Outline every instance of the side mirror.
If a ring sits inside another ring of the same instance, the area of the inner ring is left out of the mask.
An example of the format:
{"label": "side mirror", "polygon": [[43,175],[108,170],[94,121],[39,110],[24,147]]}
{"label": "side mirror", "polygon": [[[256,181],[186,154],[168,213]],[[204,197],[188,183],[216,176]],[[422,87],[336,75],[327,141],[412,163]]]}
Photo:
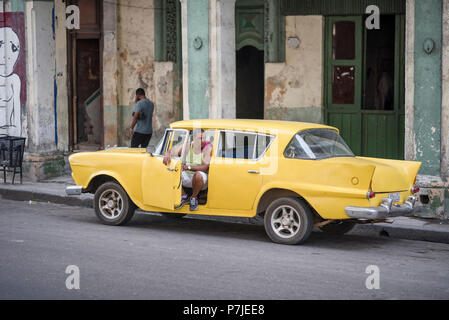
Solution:
{"label": "side mirror", "polygon": [[146,148],[147,153],[149,153],[152,157],[153,155],[153,154],[155,151],[155,146],[151,145]]}

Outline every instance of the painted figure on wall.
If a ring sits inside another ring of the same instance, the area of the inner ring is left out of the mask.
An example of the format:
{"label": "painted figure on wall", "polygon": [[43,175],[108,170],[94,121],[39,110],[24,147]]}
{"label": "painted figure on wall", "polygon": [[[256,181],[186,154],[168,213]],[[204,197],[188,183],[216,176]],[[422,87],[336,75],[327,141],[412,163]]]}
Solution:
{"label": "painted figure on wall", "polygon": [[21,47],[19,39],[17,35],[11,27],[1,27],[0,30],[0,126],[7,130],[10,135],[21,135],[21,103],[20,99],[21,83],[20,77],[14,72],[14,68],[17,62],[20,52]]}
{"label": "painted figure on wall", "polygon": [[0,12],[0,134],[6,134],[14,136],[26,136],[26,131],[23,130],[26,123],[23,123],[26,103],[26,70],[25,47],[25,35],[24,12]]}

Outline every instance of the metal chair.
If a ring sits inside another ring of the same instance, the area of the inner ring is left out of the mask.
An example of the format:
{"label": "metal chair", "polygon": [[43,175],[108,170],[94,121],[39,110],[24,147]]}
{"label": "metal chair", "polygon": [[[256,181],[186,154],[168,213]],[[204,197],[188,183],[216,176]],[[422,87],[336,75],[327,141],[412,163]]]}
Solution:
{"label": "metal chair", "polygon": [[20,174],[20,181],[21,185],[23,176],[22,171],[22,164],[26,138],[3,135],[4,136],[0,136],[0,171],[3,171],[4,183],[6,183],[6,172],[13,172],[12,184],[14,184],[16,172]]}

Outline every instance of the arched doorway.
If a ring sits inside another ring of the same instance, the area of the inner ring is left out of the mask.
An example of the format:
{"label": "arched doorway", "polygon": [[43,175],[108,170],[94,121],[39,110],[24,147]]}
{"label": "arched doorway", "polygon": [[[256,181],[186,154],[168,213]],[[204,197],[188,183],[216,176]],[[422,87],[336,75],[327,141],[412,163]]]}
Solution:
{"label": "arched doorway", "polygon": [[258,49],[252,46],[245,46],[236,52],[236,117],[243,119],[264,119],[264,51]]}

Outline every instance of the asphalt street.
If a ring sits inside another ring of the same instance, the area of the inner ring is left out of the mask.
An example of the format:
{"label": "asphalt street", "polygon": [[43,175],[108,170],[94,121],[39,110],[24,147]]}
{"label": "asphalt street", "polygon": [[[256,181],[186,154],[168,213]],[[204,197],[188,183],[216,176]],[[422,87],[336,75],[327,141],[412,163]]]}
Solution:
{"label": "asphalt street", "polygon": [[[128,225],[120,227],[105,226],[98,222],[92,209],[53,204],[15,201],[0,198],[0,299],[382,299],[449,299],[449,244],[378,237],[359,233],[336,237],[315,231],[306,244],[299,246],[285,246],[270,242],[262,226],[252,224],[221,222],[189,217],[175,220],[160,216],[137,213]],[[66,267],[73,264],[79,268],[79,289],[66,289]],[[380,288],[368,290],[366,286],[367,266],[378,266]]]}

